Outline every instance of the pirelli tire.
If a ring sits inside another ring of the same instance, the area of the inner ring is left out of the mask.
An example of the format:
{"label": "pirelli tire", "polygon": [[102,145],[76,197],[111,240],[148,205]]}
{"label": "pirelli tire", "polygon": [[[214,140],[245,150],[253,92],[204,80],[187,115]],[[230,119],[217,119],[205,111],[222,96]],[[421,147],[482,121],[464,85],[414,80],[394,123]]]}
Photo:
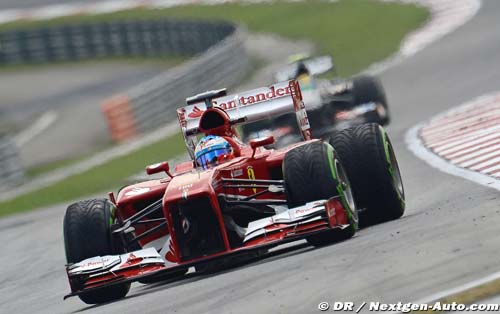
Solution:
{"label": "pirelli tire", "polygon": [[[111,203],[104,199],[93,199],[75,203],[69,206],[66,211],[63,224],[64,241],[67,263],[75,263],[91,257],[119,254],[126,251],[120,244],[113,242],[111,235],[111,226],[114,221],[114,208]],[[119,299],[125,297],[131,287],[129,283],[99,289],[79,295],[80,299],[87,304],[99,304]]]}
{"label": "pirelli tire", "polygon": [[371,76],[364,75],[362,76],[358,76],[353,78],[353,99],[354,105],[358,105],[374,102],[383,106],[378,110],[376,115],[369,121],[378,123],[382,125],[387,125],[390,121],[390,115],[387,100],[384,89],[379,79],[375,77]]}
{"label": "pirelli tire", "polygon": [[405,199],[403,183],[394,150],[389,138],[383,127],[375,123],[369,123],[333,133],[330,138],[330,142],[337,152],[350,179],[354,197],[359,210],[360,226],[367,226],[399,218],[404,214],[405,206]]}
{"label": "pirelli tire", "polygon": [[320,233],[310,236],[306,239],[309,243],[315,246],[321,246],[347,239],[353,236],[357,229],[358,220],[356,206],[351,190],[349,180],[336,153],[331,145],[325,142],[317,141],[294,148],[285,155],[283,166],[285,189],[289,208],[300,206],[312,201],[323,199],[328,199],[335,196],[339,196],[348,213],[349,221],[349,227],[342,230],[337,229]]}

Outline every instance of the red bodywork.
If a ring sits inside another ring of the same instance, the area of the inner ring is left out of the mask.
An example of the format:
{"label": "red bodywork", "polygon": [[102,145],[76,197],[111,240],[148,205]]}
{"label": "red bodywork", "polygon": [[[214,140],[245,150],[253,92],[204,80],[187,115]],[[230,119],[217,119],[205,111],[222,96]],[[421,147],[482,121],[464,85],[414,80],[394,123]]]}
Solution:
{"label": "red bodywork", "polygon": [[[148,217],[146,222],[134,226],[133,236],[138,237],[161,224],[161,219],[166,218],[166,226],[142,238],[138,242],[141,248],[155,247],[165,261],[164,265],[157,264],[138,267],[132,261],[141,261],[132,254],[128,258],[131,262],[121,267],[118,272],[102,272],[97,275],[79,275],[69,276],[73,295],[103,286],[136,280],[147,275],[158,275],[158,272],[167,272],[245,251],[274,246],[286,242],[303,238],[308,235],[348,225],[348,214],[338,197],[325,201],[321,217],[311,221],[306,220],[292,223],[271,222],[263,227],[258,236],[253,236],[250,240],[239,239],[227,228],[227,203],[221,200],[227,198],[234,200],[250,199],[257,202],[274,202],[286,206],[286,197],[284,192],[269,191],[269,186],[261,182],[283,182],[282,165],[286,152],[296,147],[316,140],[305,141],[280,150],[269,150],[262,147],[253,148],[239,141],[227,115],[221,108],[213,108],[205,111],[200,121],[200,130],[206,134],[215,134],[226,137],[234,147],[235,157],[206,171],[195,167],[193,161],[187,161],[176,166],[173,176],[167,176],[163,179],[144,182],[125,187],[119,193],[116,199],[116,214],[118,221],[122,223],[146,207],[161,199],[162,209]],[[224,124],[210,129],[202,129],[203,116],[209,116],[211,112],[224,116]],[[194,228],[193,218],[186,218],[185,208],[188,208],[190,217],[197,217],[197,231],[203,236],[199,239],[189,237],[190,228]],[[306,215],[310,208],[304,208],[295,210],[294,215]],[[304,130],[305,136],[310,136],[310,130]]]}

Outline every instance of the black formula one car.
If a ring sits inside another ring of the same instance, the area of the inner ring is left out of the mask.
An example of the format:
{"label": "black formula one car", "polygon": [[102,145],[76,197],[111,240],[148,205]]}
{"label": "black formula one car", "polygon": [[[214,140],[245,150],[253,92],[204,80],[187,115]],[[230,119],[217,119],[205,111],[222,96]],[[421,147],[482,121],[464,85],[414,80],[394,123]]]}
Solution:
{"label": "black formula one car", "polygon": [[[368,123],[377,123],[384,126],[390,122],[388,106],[383,86],[376,77],[364,75],[348,79],[337,78],[330,80],[317,78],[318,75],[334,70],[332,58],[328,56],[314,58],[301,55],[294,57],[291,63],[285,68],[275,74],[274,80],[279,82],[291,79],[299,80],[311,127],[314,131],[315,138],[323,138],[332,132]],[[275,147],[283,147],[289,144],[297,142],[301,139],[297,135],[295,119],[294,115],[288,114],[264,121],[245,125],[243,131],[245,140],[272,135],[276,138]]]}

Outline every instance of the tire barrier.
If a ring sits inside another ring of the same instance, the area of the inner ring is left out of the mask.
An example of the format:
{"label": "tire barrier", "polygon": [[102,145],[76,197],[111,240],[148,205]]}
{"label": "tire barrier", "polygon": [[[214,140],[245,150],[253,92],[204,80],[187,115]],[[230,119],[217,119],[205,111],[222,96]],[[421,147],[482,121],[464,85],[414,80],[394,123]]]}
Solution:
{"label": "tire barrier", "polygon": [[224,39],[234,31],[235,27],[231,23],[217,22],[184,21],[168,20],[98,22],[89,24],[73,24],[32,29],[4,31],[0,33],[0,65],[55,62],[114,57],[191,56],[202,52]]}
{"label": "tire barrier", "polygon": [[185,103],[185,98],[206,90],[230,86],[234,86],[244,78],[249,68],[249,58],[245,51],[244,44],[246,36],[245,30],[233,26],[233,32],[228,36],[202,54],[181,65],[135,87],[121,95],[115,96],[104,102],[101,108],[107,120],[112,138],[116,141],[122,141],[155,129],[172,121],[177,117],[175,109]]}
{"label": "tire barrier", "polygon": [[137,136],[137,130],[135,121],[128,97],[126,96],[118,95],[111,98],[104,103],[103,103],[101,108],[106,120],[108,123],[108,128],[114,141],[122,141]]}
{"label": "tire barrier", "polygon": [[13,140],[9,137],[0,135],[0,190],[5,187],[12,186],[22,183],[24,178],[24,174],[18,152],[17,148]]}

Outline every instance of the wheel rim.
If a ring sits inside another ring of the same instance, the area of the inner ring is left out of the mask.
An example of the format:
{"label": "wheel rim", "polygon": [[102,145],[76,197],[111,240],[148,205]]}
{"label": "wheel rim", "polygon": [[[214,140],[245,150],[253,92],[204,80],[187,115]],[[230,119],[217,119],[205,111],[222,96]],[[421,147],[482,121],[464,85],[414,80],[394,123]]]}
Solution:
{"label": "wheel rim", "polygon": [[358,220],[356,205],[354,199],[350,183],[348,178],[340,162],[336,158],[335,162],[335,166],[338,178],[339,184],[341,185],[341,189],[342,197],[349,208],[347,209],[351,212],[356,224]]}

